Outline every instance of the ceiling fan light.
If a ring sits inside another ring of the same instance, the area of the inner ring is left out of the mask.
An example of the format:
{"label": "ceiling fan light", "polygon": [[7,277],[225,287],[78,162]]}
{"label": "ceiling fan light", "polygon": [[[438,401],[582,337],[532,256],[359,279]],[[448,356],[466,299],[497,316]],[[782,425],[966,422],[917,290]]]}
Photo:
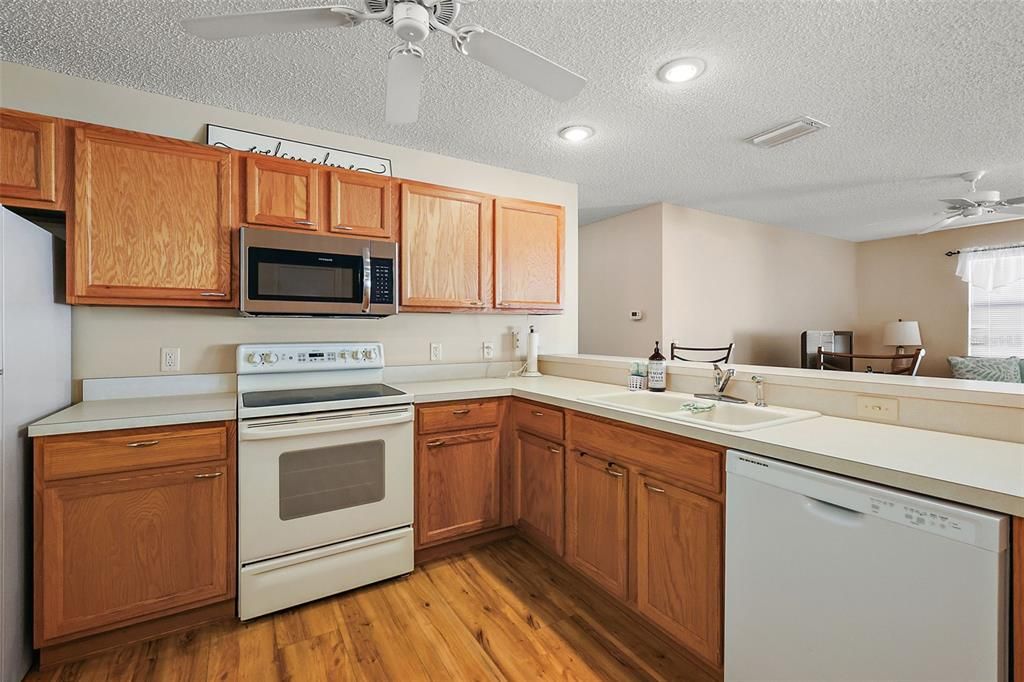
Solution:
{"label": "ceiling fan light", "polygon": [[663,65],[658,71],[657,75],[660,80],[667,83],[676,84],[690,81],[695,79],[703,73],[706,67],[705,63],[702,59],[691,57],[686,58],[676,59]]}
{"label": "ceiling fan light", "polygon": [[594,129],[588,126],[582,125],[572,125],[561,129],[558,134],[562,139],[572,143],[580,143],[592,137],[595,133]]}

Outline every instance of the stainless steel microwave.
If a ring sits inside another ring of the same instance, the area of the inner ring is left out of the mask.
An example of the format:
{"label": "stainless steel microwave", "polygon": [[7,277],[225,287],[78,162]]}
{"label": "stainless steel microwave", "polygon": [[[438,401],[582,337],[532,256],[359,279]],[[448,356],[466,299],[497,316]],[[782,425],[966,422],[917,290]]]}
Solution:
{"label": "stainless steel microwave", "polygon": [[397,244],[391,242],[243,227],[240,231],[240,311],[244,315],[359,317],[382,317],[397,313]]}

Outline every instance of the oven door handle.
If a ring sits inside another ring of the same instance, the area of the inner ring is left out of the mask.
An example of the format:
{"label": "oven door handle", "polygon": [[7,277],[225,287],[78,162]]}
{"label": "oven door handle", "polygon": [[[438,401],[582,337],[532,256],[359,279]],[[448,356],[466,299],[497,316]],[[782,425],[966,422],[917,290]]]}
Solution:
{"label": "oven door handle", "polygon": [[323,416],[315,418],[290,419],[286,418],[263,420],[253,423],[240,422],[238,436],[240,441],[261,440],[364,429],[410,422],[413,418],[412,409],[403,408],[399,410],[385,411],[371,415],[357,415],[349,416],[335,415]]}
{"label": "oven door handle", "polygon": [[363,263],[363,288],[362,313],[369,313],[370,309],[372,294],[372,264],[369,247],[363,247],[362,251]]}

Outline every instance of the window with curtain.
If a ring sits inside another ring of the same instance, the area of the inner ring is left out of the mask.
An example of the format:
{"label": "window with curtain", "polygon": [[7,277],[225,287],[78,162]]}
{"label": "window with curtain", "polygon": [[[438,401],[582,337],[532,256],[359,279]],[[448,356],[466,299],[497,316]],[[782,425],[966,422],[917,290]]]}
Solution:
{"label": "window with curtain", "polygon": [[969,355],[985,357],[1024,357],[1024,246],[983,251],[967,251],[960,254],[956,275],[969,284],[969,312],[968,341]]}

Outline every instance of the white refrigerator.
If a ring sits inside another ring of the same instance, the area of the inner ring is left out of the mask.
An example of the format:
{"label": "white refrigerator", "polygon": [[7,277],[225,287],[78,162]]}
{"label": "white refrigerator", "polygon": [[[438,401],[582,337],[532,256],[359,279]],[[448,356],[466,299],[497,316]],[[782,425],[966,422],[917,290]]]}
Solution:
{"label": "white refrigerator", "polygon": [[68,405],[71,397],[70,307],[57,302],[63,300],[64,264],[63,242],[44,229],[0,206],[0,501],[3,507],[0,516],[0,680],[21,680],[32,663],[31,619],[32,460],[28,424]]}

